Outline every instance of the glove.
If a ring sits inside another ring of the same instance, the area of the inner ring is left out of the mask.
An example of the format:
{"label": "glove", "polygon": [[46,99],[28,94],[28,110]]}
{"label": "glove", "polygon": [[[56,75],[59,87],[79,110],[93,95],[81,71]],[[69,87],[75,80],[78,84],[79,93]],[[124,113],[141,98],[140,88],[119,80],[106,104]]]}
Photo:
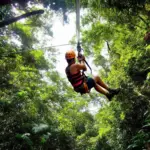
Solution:
{"label": "glove", "polygon": [[77,57],[79,62],[86,60],[85,59],[85,57],[81,54],[79,54],[78,57]]}

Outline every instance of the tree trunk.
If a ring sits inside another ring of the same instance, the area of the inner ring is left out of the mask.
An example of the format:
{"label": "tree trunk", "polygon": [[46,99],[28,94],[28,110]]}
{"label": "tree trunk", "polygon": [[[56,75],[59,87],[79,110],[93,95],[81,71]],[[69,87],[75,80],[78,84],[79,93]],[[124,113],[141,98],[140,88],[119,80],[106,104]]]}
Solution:
{"label": "tree trunk", "polygon": [[5,20],[1,22],[0,23],[0,28],[5,27],[5,26],[13,23],[16,22],[21,19],[29,17],[33,15],[37,15],[45,13],[44,12],[44,10],[34,10],[36,11],[29,12],[20,16],[13,18]]}
{"label": "tree trunk", "polygon": [[4,5],[11,4],[11,0],[0,0],[0,5]]}
{"label": "tree trunk", "polygon": [[24,5],[28,3],[28,1],[33,1],[31,0],[0,0],[0,5],[5,5],[10,4],[19,3],[20,5]]}

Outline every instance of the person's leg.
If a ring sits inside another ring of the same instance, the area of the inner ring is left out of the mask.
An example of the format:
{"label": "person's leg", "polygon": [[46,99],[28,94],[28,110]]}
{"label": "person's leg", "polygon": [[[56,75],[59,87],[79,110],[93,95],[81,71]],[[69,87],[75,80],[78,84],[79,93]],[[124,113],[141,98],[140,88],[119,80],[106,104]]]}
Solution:
{"label": "person's leg", "polygon": [[113,89],[108,87],[102,80],[99,76],[95,76],[94,79],[97,84],[106,89],[110,92],[114,92],[112,93],[119,94],[117,93],[121,90],[119,89]]}
{"label": "person's leg", "polygon": [[110,100],[111,100],[113,96],[118,94],[120,90],[121,89],[112,89],[107,86],[102,80],[99,76],[95,76],[94,78],[95,84],[96,82],[95,87],[96,91],[97,91],[103,94]]}
{"label": "person's leg", "polygon": [[94,87],[96,91],[105,95],[106,95],[110,92],[98,84],[96,82]]}
{"label": "person's leg", "polygon": [[102,80],[99,76],[95,76],[94,79],[97,84],[104,88],[108,90],[109,88]]}
{"label": "person's leg", "polygon": [[94,88],[95,88],[96,91],[104,95],[108,98],[108,99],[110,102],[115,94],[110,92],[110,91],[104,88],[98,84],[96,83]]}
{"label": "person's leg", "polygon": [[[88,77],[87,79],[87,83],[89,90],[94,87],[96,91],[105,95],[106,95],[110,92],[105,88],[104,89],[105,85],[104,87],[100,86],[101,85],[97,83],[101,83],[100,82],[99,78],[93,79],[95,78]],[[103,84],[104,86],[104,83]]]}

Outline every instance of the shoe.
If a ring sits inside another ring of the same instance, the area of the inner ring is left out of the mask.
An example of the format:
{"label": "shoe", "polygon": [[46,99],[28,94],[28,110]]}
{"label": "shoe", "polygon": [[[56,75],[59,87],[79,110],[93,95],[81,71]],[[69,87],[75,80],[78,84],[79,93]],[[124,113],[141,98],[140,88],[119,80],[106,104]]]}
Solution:
{"label": "shoe", "polygon": [[110,92],[111,93],[106,94],[106,96],[110,102],[115,94]]}
{"label": "shoe", "polygon": [[109,88],[108,90],[109,92],[114,94],[115,95],[116,95],[120,92],[120,88],[115,89],[111,89]]}
{"label": "shoe", "polygon": [[109,99],[110,102],[112,100],[113,96],[118,94],[120,92],[120,88],[116,89],[108,89],[109,93],[105,96]]}

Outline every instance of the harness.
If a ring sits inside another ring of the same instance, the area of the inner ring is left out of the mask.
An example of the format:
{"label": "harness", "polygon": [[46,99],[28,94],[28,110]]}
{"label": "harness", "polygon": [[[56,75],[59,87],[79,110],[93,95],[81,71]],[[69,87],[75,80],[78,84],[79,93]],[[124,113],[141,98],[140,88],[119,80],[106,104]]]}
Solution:
{"label": "harness", "polygon": [[80,71],[75,74],[71,74],[70,71],[70,66],[72,65],[69,65],[66,69],[66,71],[67,77],[70,82],[74,88],[74,89],[76,92],[82,94],[80,95],[87,93],[89,93],[89,90],[86,82],[87,78],[84,73],[81,73]]}

